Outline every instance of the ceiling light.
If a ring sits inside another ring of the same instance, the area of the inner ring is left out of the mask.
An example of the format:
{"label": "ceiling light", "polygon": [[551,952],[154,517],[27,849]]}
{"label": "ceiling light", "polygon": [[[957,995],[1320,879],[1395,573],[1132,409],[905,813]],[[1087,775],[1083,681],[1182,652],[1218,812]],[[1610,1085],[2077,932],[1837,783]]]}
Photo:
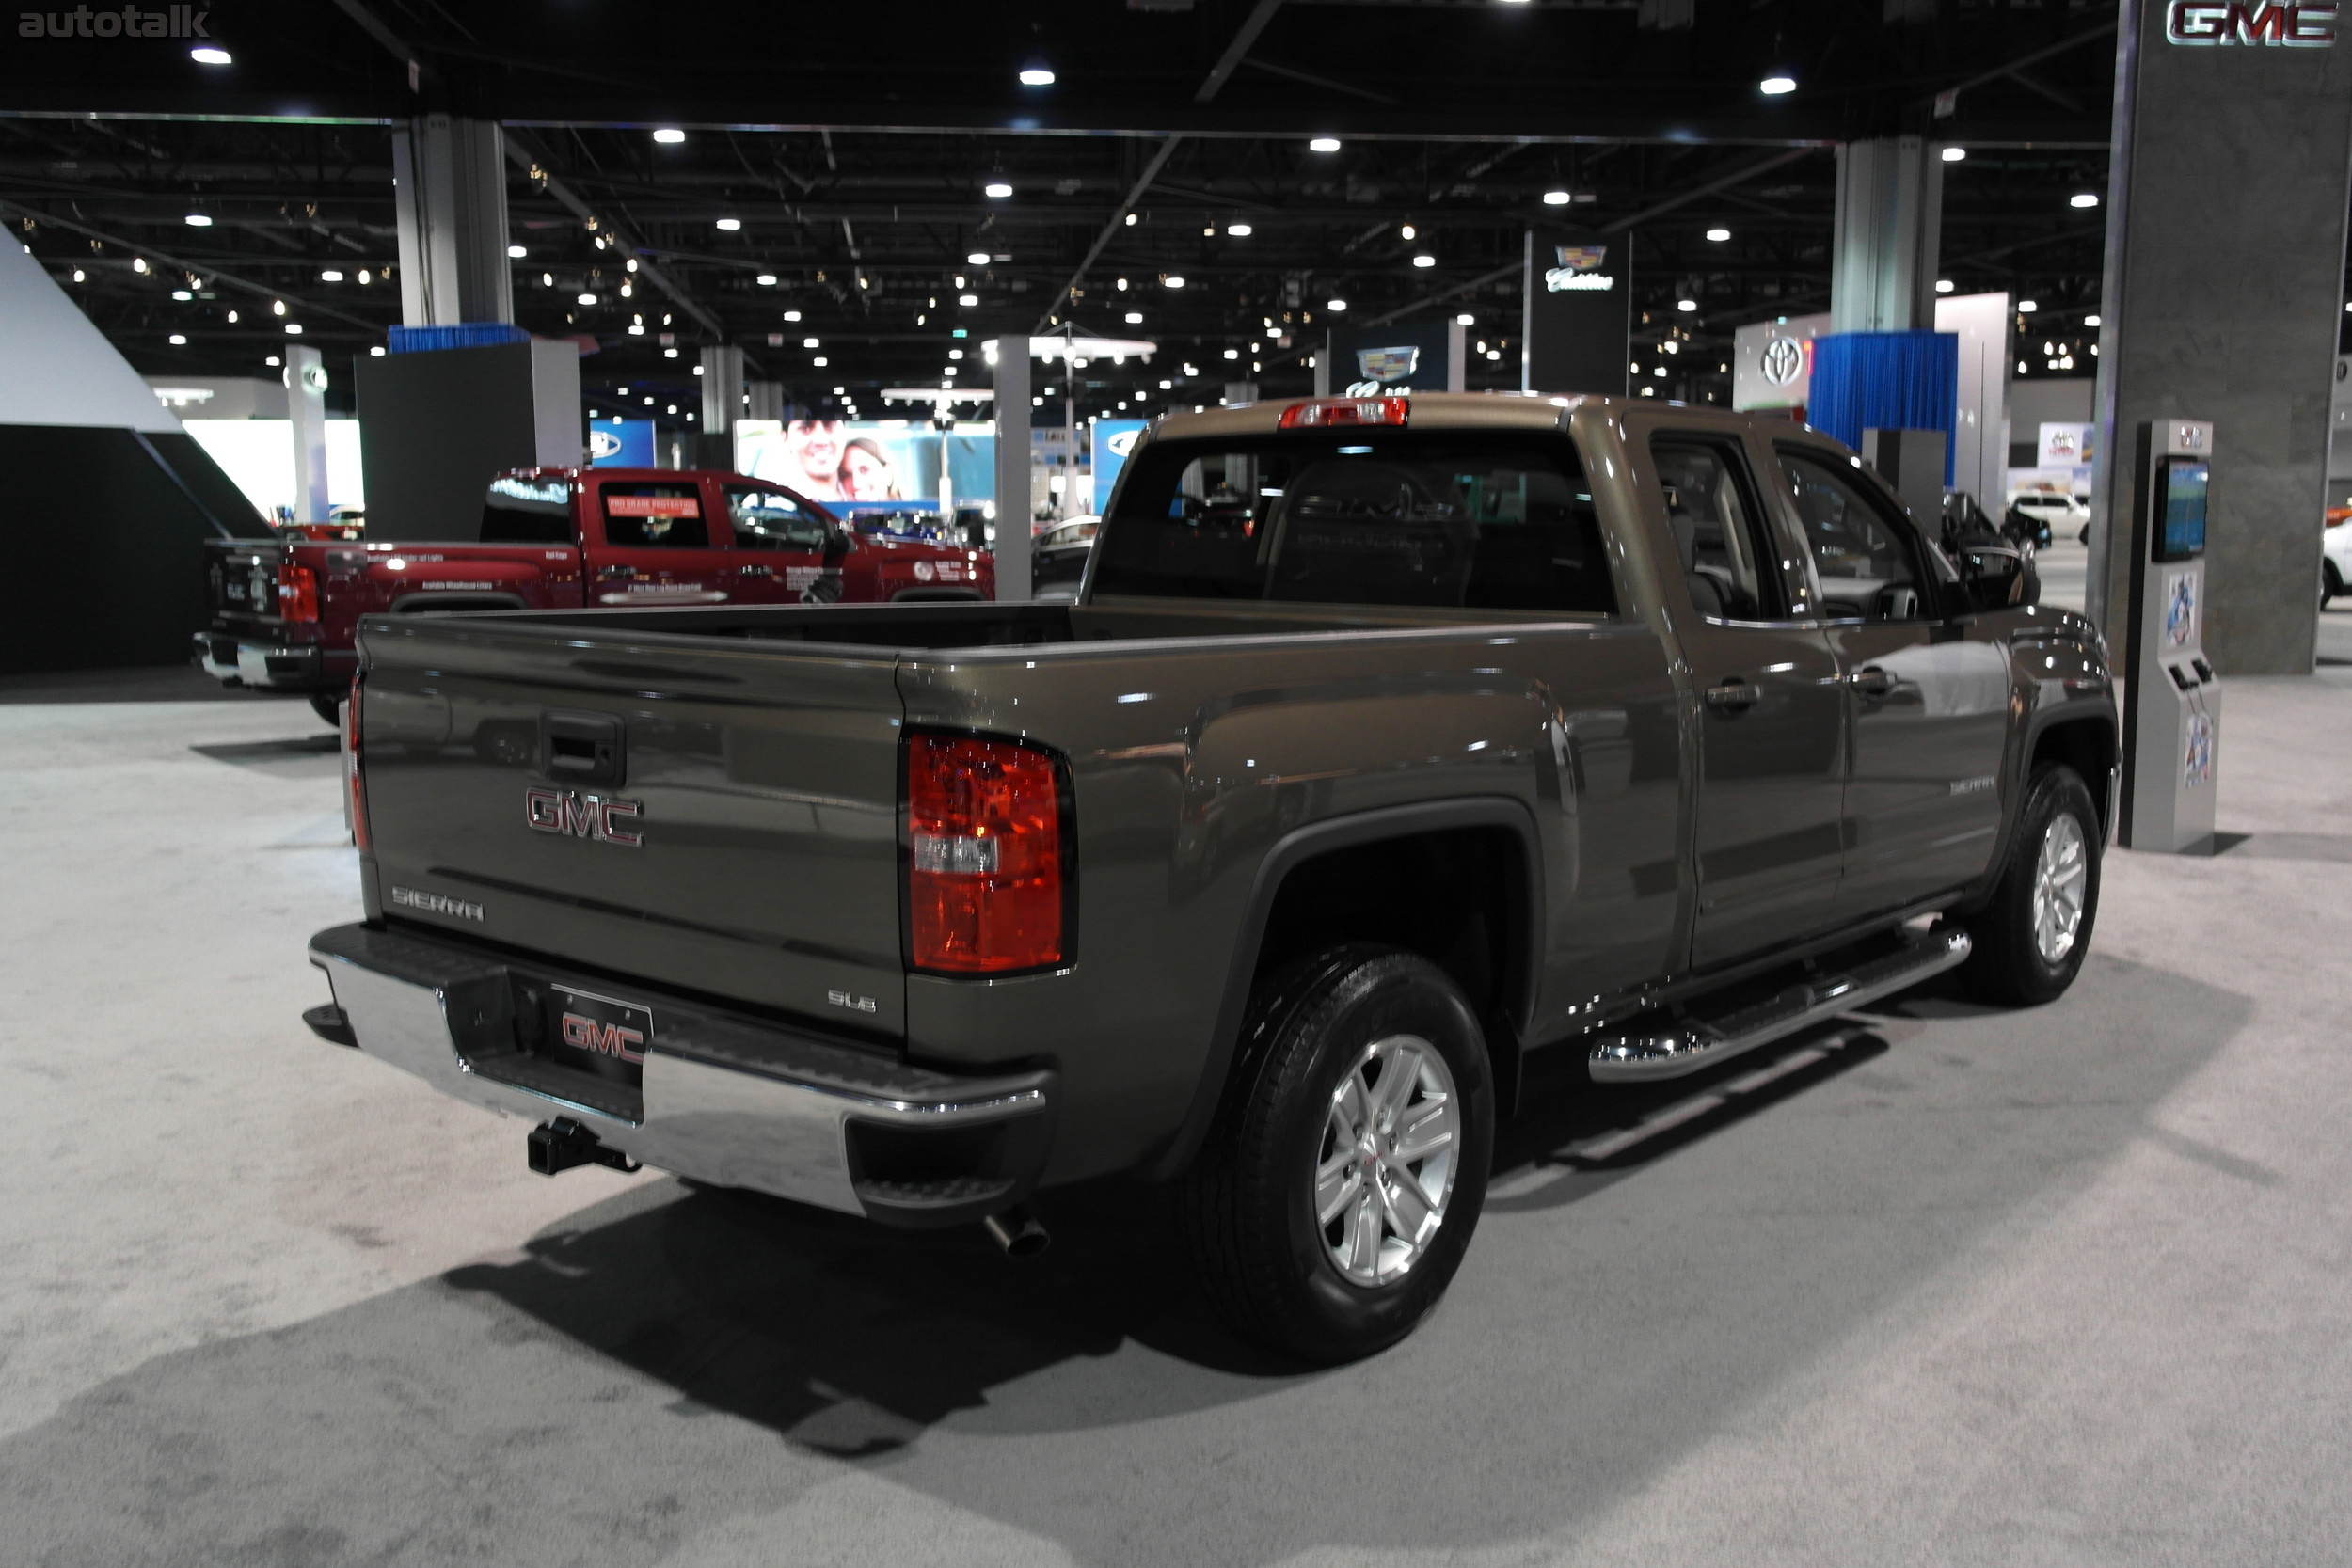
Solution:
{"label": "ceiling light", "polygon": [[183,335],[175,333],[169,336],[168,342],[174,346],[183,346],[186,344],[188,339]]}
{"label": "ceiling light", "polygon": [[1400,237],[1405,240],[1411,241],[1417,237],[1416,228],[1408,222],[1400,226]]}
{"label": "ceiling light", "polygon": [[298,324],[289,322],[285,326],[285,333],[290,336],[300,335],[304,328]]}
{"label": "ceiling light", "polygon": [[171,296],[175,301],[185,302],[193,301],[194,296],[192,292],[185,290],[175,290]]}
{"label": "ceiling light", "polygon": [[1006,198],[1013,196],[1013,187],[1008,182],[998,181],[988,183],[984,188],[984,195],[992,198]]}
{"label": "ceiling light", "polygon": [[145,275],[150,271],[148,264],[143,257],[134,257],[132,261],[133,269],[136,274]]}
{"label": "ceiling light", "polygon": [[1699,302],[1694,299],[1687,298],[1681,298],[1677,301],[1677,309],[1681,312],[1689,313],[1697,311],[1699,308]]}
{"label": "ceiling light", "polygon": [[518,245],[510,245],[507,248],[507,253],[510,259],[525,259],[528,255],[528,250],[526,246]]}
{"label": "ceiling light", "polygon": [[1042,67],[1032,67],[1020,71],[1019,81],[1023,86],[1036,87],[1056,85],[1056,73],[1050,69]]}
{"label": "ceiling light", "polygon": [[2098,327],[2102,325],[2102,318],[2099,314],[2093,313],[2085,316],[2083,325],[2088,327]]}
{"label": "ceiling light", "polygon": [[1544,204],[1551,206],[1561,206],[1569,204],[1573,198],[1571,193],[1564,189],[1554,189],[1544,192],[1541,198]]}
{"label": "ceiling light", "polygon": [[328,269],[321,272],[319,276],[320,281],[327,283],[335,283],[343,281],[345,276],[339,270]]}
{"label": "ceiling light", "polygon": [[1183,289],[1185,285],[1185,279],[1180,275],[1169,275],[1162,278],[1164,286],[1170,289]]}
{"label": "ceiling light", "polygon": [[809,337],[803,340],[803,348],[815,349],[820,346],[820,340],[815,337]]}
{"label": "ceiling light", "polygon": [[1138,215],[1132,212],[1125,214],[1124,225],[1130,227],[1136,226],[1138,221]]}
{"label": "ceiling light", "polygon": [[782,313],[782,319],[787,322],[800,322],[803,318],[803,313],[795,309],[794,310],[787,310]]}
{"label": "ceiling light", "polygon": [[829,365],[829,359],[823,356],[817,356],[812,357],[811,364],[816,367],[825,367]]}
{"label": "ceiling light", "polygon": [[1341,150],[1342,144],[1338,137],[1327,136],[1320,136],[1311,139],[1308,145],[1310,150],[1318,153],[1327,153],[1336,152]]}
{"label": "ceiling light", "polygon": [[280,367],[281,361],[278,356],[270,356],[265,357],[264,364],[270,367]]}
{"label": "ceiling light", "polygon": [[583,306],[592,306],[597,304],[597,296],[592,293],[581,293],[577,297],[577,302]]}
{"label": "ceiling light", "polygon": [[1948,293],[1953,292],[1954,284],[1952,280],[1946,278],[1941,278],[1936,280],[1934,286],[1935,292],[1939,293]]}
{"label": "ceiling light", "polygon": [[1797,83],[1793,77],[1786,74],[1776,73],[1765,77],[1758,83],[1758,89],[1763,95],[1775,96],[1788,94],[1796,90]]}
{"label": "ceiling light", "polygon": [[967,293],[958,296],[957,302],[960,307],[971,308],[978,306],[979,300],[977,294]]}
{"label": "ceiling light", "polygon": [[1343,299],[1334,298],[1326,301],[1326,310],[1335,313],[1343,313],[1347,309],[1347,302]]}
{"label": "ceiling light", "polygon": [[1116,289],[1120,292],[1126,292],[1130,286],[1128,279],[1122,277],[1116,279]]}
{"label": "ceiling light", "polygon": [[966,259],[968,263],[975,266],[983,266],[989,263],[990,258],[989,253],[982,251],[976,251],[968,254]]}
{"label": "ceiling light", "polygon": [[2100,198],[2097,194],[2086,192],[2076,194],[2070,198],[2070,206],[2076,209],[2089,209],[2097,207],[2100,203]]}
{"label": "ceiling light", "polygon": [[1229,360],[1234,360],[1239,358],[1240,355],[1237,349],[1229,348],[1223,351],[1223,357]]}
{"label": "ceiling light", "polygon": [[682,144],[686,139],[686,134],[681,128],[657,128],[652,134],[652,138],[657,144],[673,145]]}
{"label": "ceiling light", "polygon": [[777,275],[771,274],[761,274],[756,276],[755,282],[758,286],[767,287],[774,287],[778,282]]}
{"label": "ceiling light", "polygon": [[723,217],[715,220],[714,226],[718,230],[730,232],[741,230],[742,226],[741,219],[733,217]]}
{"label": "ceiling light", "polygon": [[1941,149],[1941,160],[1947,163],[1954,163],[1964,161],[1968,155],[1966,148],[1956,145],[1947,145]]}
{"label": "ceiling light", "polygon": [[2038,302],[2032,299],[2022,299],[2017,302],[2016,309],[2018,313],[2031,313],[2039,310]]}
{"label": "ceiling light", "polygon": [[277,315],[282,317],[287,313],[287,309],[284,301],[281,299],[273,301],[273,312]]}
{"label": "ceiling light", "polygon": [[1457,315],[1455,319],[1457,324],[1467,327],[1474,325],[1474,315],[1465,312]]}
{"label": "ceiling light", "polygon": [[1705,237],[1708,241],[1715,243],[1724,243],[1732,238],[1731,232],[1727,228],[1716,227],[1706,230]]}
{"label": "ceiling light", "polygon": [[1438,263],[1438,260],[1434,255],[1425,252],[1416,254],[1412,259],[1412,264],[1417,268],[1434,268]]}
{"label": "ceiling light", "polygon": [[1253,232],[1253,227],[1248,223],[1235,223],[1228,225],[1226,232],[1229,237],[1249,237]]}
{"label": "ceiling light", "polygon": [[225,66],[232,63],[232,58],[229,52],[215,46],[196,46],[189,51],[190,58],[198,63],[212,66]]}
{"label": "ceiling light", "polygon": [[188,227],[202,228],[213,226],[214,220],[211,216],[199,213],[192,213],[185,215],[184,222]]}
{"label": "ceiling light", "polygon": [[1124,318],[1125,323],[1129,325],[1140,325],[1144,319],[1143,314],[1139,311],[1130,311],[1125,313]]}

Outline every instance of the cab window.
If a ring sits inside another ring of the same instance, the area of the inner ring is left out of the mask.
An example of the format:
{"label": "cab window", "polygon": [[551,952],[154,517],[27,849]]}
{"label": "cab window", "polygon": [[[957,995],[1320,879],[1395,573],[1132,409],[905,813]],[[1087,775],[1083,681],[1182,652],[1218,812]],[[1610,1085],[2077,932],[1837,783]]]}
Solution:
{"label": "cab window", "polygon": [[1925,619],[1931,610],[1919,570],[1919,552],[1906,536],[1907,529],[1871,503],[1858,480],[1820,456],[1783,448],[1779,455],[1821,595],[1820,611],[1824,619],[1898,622]]}
{"label": "cab window", "polygon": [[606,541],[612,546],[659,548],[701,548],[709,546],[707,526],[702,511],[700,485],[689,483],[609,483],[604,486],[602,499]]}
{"label": "cab window", "polygon": [[574,542],[569,483],[562,479],[543,480],[503,475],[490,483],[483,514],[480,540],[489,544],[539,544],[568,545]]}
{"label": "cab window", "polygon": [[1588,484],[1572,449],[1557,438],[1351,427],[1211,441],[1169,441],[1148,446],[1120,484],[1115,513],[1097,538],[1096,594],[1454,609],[1489,612],[1612,614],[1617,606],[1611,571]]}
{"label": "cab window", "polygon": [[813,553],[824,550],[830,533],[825,518],[790,496],[777,491],[730,484],[725,490],[736,547],[739,548]]}
{"label": "cab window", "polygon": [[1736,445],[1711,438],[1661,434],[1652,440],[1652,451],[1669,522],[1692,600],[1702,614],[1720,620],[1756,622],[1780,617],[1777,574],[1769,568],[1768,541],[1761,529],[1745,464]]}

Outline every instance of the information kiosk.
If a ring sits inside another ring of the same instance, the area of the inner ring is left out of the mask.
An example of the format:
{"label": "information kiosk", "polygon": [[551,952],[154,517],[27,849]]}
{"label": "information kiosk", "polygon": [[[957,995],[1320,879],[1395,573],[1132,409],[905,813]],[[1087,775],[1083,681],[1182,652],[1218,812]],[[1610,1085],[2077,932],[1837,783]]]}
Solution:
{"label": "information kiosk", "polygon": [[2201,647],[2205,541],[2212,425],[2200,420],[2169,420],[2141,424],[2138,431],[2131,508],[2133,546],[2124,720],[2121,842],[2131,848],[2167,852],[2195,852],[2209,848],[2215,831],[2219,706],[2218,680]]}

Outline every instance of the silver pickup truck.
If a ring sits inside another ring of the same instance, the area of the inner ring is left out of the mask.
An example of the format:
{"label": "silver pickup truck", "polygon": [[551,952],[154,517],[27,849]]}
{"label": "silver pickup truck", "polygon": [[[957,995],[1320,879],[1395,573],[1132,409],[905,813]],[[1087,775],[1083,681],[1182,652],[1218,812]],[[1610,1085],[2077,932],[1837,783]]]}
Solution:
{"label": "silver pickup truck", "polygon": [[1526,1053],[1577,1052],[1603,1083],[1688,1074],[1956,965],[1983,995],[2020,1005],[2055,997],[2082,963],[2115,797],[2116,718],[2105,649],[2089,622],[2036,603],[2030,566],[1998,546],[1947,557],[1845,448],[1785,420],[1602,398],[1422,395],[1258,404],[1161,420],[1129,460],[1075,603],[539,611],[371,618],[349,720],[351,808],[364,863],[365,919],[313,939],[335,996],[311,1025],[473,1103],[526,1118],[534,1166],[637,1163],[907,1227],[982,1222],[1014,1250],[1040,1243],[1031,1191],[1124,1171],[1174,1181],[1207,1294],[1241,1330],[1313,1359],[1368,1354],[1406,1334],[1446,1288],[1478,1220],[1499,1117],[1513,1114]]}

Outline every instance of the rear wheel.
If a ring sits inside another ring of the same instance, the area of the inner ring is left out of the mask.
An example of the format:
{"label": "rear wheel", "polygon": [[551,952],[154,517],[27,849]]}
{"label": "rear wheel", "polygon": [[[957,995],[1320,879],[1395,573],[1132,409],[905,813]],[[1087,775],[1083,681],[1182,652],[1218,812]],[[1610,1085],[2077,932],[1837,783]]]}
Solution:
{"label": "rear wheel", "polygon": [[309,704],[322,720],[331,726],[341,728],[342,721],[340,706],[342,698],[341,693],[315,692],[309,695]]}
{"label": "rear wheel", "polygon": [[1211,1141],[1185,1180],[1180,1206],[1201,1279],[1215,1307],[1239,1332],[1312,1361],[1338,1362],[1374,1354],[1404,1338],[1437,1302],[1461,1262],[1483,1203],[1492,1142],[1493,1091],[1483,1035],[1468,999],[1444,973],[1420,956],[1360,944],[1332,949],[1292,968],[1260,992],[1244,1035],[1245,1054]]}
{"label": "rear wheel", "polygon": [[1986,1000],[2011,1005],[2032,1005],[2052,1001],[2068,989],[2081,967],[2095,921],[2103,836],[2090,793],[2079,775],[2063,765],[2048,764],[2036,770],[2030,782],[2002,873],[1987,904],[1965,922],[1975,946],[1962,975]]}
{"label": "rear wheel", "polygon": [[2341,575],[2333,562],[2323,560],[2319,601],[2319,608],[2324,610],[2333,597],[2342,595],[2345,590]]}

